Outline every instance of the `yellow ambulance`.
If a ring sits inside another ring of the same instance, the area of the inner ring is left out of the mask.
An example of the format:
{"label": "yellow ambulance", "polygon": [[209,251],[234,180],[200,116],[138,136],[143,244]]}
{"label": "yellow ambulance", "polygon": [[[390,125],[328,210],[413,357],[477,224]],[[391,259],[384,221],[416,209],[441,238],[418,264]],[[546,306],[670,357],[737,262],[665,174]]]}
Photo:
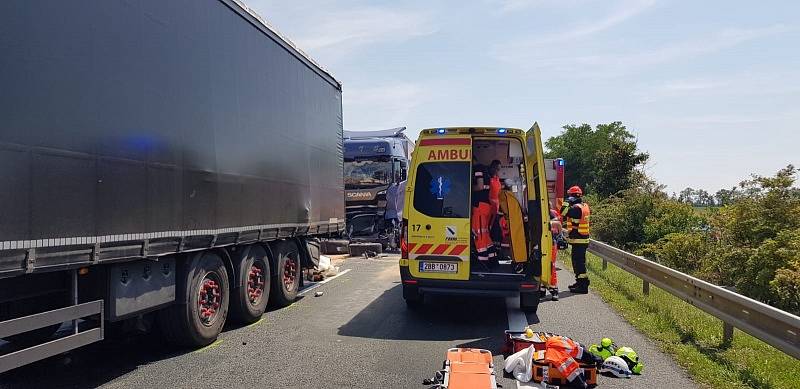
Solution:
{"label": "yellow ambulance", "polygon": [[[519,296],[521,309],[534,313],[538,307],[540,282],[549,283],[553,240],[549,228],[549,205],[541,136],[538,123],[528,131],[511,128],[479,127],[436,128],[423,130],[417,141],[406,186],[402,231],[400,269],[404,298],[411,309],[423,303],[426,295],[437,294],[492,296]],[[499,160],[498,175],[502,184],[500,215],[504,218],[503,243],[494,246],[498,252],[498,259],[488,263],[478,258],[472,233],[474,170]]]}

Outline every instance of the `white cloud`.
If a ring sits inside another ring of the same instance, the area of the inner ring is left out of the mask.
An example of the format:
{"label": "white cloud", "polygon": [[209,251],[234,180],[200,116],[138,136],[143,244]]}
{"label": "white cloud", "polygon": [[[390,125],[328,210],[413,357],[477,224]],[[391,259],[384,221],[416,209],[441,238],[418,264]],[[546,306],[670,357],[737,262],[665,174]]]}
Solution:
{"label": "white cloud", "polygon": [[581,51],[567,44],[559,45],[539,45],[535,50],[504,47],[500,50],[495,50],[496,58],[504,61],[521,64],[527,71],[537,71],[553,76],[607,78],[619,76],[648,67],[682,60],[686,60],[727,49],[747,42],[778,35],[791,31],[793,29],[781,24],[771,26],[747,29],[739,28],[721,30],[703,37],[693,37],[684,41],[644,50],[638,49],[631,53],[611,53],[579,55],[570,55],[572,51],[579,52]]}
{"label": "white cloud", "polygon": [[323,49],[352,49],[369,44],[390,41],[402,41],[421,36],[428,35],[436,31],[429,15],[415,11],[395,10],[383,8],[358,8],[317,15],[316,21],[311,24],[304,35],[298,38],[300,45],[311,51]]}
{"label": "white cloud", "polygon": [[489,3],[497,6],[497,10],[501,13],[509,13],[535,7],[570,7],[581,4],[585,4],[587,0],[490,0]]}
{"label": "white cloud", "polygon": [[598,33],[612,28],[636,16],[650,8],[657,3],[655,0],[638,0],[623,2],[619,7],[612,12],[601,19],[581,22],[568,30],[546,35],[529,38],[520,43],[518,49],[532,49],[538,46],[561,42],[567,42]]}
{"label": "white cloud", "polygon": [[391,6],[372,6],[343,1],[295,2],[288,3],[269,0],[248,0],[248,4],[274,24],[301,48],[328,63],[347,57],[368,46],[396,42],[402,42],[418,37],[436,33],[436,25],[433,13],[428,9],[421,10]]}
{"label": "white cloud", "polygon": [[404,125],[412,115],[413,111],[433,98],[431,91],[425,86],[421,84],[405,82],[394,82],[378,85],[371,85],[367,87],[356,87],[350,86],[343,91],[343,109],[347,112],[359,112],[359,117],[345,116],[345,129],[368,130],[394,127]]}
{"label": "white cloud", "polygon": [[615,56],[604,56],[594,57],[594,64],[613,62],[630,67],[653,65],[718,51],[739,45],[746,42],[780,34],[791,30],[780,23],[772,26],[748,29],[726,29],[705,37],[696,38],[676,44],[634,54]]}

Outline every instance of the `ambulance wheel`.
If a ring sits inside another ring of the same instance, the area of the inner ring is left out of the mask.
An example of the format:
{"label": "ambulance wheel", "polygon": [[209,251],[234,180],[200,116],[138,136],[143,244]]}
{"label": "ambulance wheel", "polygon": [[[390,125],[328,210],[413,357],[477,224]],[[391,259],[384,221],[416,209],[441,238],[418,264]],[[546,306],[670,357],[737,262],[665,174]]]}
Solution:
{"label": "ambulance wheel", "polygon": [[529,291],[525,293],[520,293],[520,307],[523,312],[530,313],[537,313],[540,298],[539,297],[539,293],[537,292],[530,293]]}
{"label": "ambulance wheel", "polygon": [[418,309],[422,307],[424,303],[424,295],[418,292],[416,288],[409,287],[407,286],[403,286],[403,297],[406,303],[408,309],[414,310]]}
{"label": "ambulance wheel", "polygon": [[424,304],[424,300],[423,299],[421,295],[419,299],[407,299],[405,300],[407,308],[411,310],[416,310],[421,309]]}

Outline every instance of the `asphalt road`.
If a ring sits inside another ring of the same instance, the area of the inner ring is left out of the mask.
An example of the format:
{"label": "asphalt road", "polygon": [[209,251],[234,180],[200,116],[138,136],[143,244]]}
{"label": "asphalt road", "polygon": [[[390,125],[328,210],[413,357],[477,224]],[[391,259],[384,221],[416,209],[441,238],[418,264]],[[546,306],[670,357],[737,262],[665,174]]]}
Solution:
{"label": "asphalt road", "polygon": [[[343,268],[348,272],[303,294],[299,300],[289,307],[267,313],[261,322],[245,327],[228,327],[216,344],[200,350],[182,350],[164,344],[156,334],[107,341],[0,375],[0,388],[127,387],[191,388],[212,387],[319,388],[423,388],[422,380],[441,367],[446,349],[453,347],[474,347],[488,349],[494,353],[498,381],[505,389],[518,387],[513,379],[502,376],[503,358],[500,354],[504,330],[535,323],[538,329],[567,335],[586,343],[598,342],[602,336],[612,337],[617,343],[631,346],[639,353],[646,366],[643,375],[628,379],[600,377],[599,388],[687,388],[696,386],[674,362],[594,295],[570,295],[565,291],[560,302],[542,301],[537,315],[524,315],[518,308],[517,299],[481,299],[437,297],[428,300],[424,309],[417,312],[408,311],[403,301],[396,257],[377,259],[349,258]],[[571,274],[563,270],[559,275],[562,286],[572,282]]]}

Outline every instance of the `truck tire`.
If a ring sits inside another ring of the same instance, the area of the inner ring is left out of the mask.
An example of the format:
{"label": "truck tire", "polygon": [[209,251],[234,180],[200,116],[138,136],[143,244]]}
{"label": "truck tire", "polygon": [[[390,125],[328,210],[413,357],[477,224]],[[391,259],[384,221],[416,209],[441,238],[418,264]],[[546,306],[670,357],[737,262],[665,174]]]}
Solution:
{"label": "truck tire", "polygon": [[321,253],[328,255],[332,255],[349,254],[349,240],[329,239],[321,242]]}
{"label": "truck tire", "polygon": [[301,274],[300,252],[294,242],[288,241],[278,241],[271,246],[274,257],[274,265],[272,275],[272,282],[270,290],[270,302],[277,307],[284,307],[290,305],[295,301],[299,289]]}
{"label": "truck tire", "polygon": [[271,276],[269,261],[266,250],[261,245],[253,245],[240,250],[240,257],[234,259],[234,266],[238,266],[236,283],[231,293],[232,299],[230,304],[232,317],[239,323],[250,324],[259,320],[264,313],[269,299]]}
{"label": "truck tire", "polygon": [[535,313],[537,312],[540,299],[538,291],[536,292],[520,292],[520,307],[523,312],[530,313]]}
{"label": "truck tire", "polygon": [[349,247],[350,256],[358,257],[366,255],[366,256],[371,257],[377,256],[377,255],[382,253],[382,247],[383,247],[381,243],[351,243]]}
{"label": "truck tire", "polygon": [[159,324],[166,340],[176,344],[193,347],[201,347],[212,343],[216,340],[224,325],[227,317],[230,297],[230,290],[228,274],[221,258],[216,254],[210,251],[195,254],[183,263],[176,275],[177,299],[175,304],[161,311],[159,315]]}

